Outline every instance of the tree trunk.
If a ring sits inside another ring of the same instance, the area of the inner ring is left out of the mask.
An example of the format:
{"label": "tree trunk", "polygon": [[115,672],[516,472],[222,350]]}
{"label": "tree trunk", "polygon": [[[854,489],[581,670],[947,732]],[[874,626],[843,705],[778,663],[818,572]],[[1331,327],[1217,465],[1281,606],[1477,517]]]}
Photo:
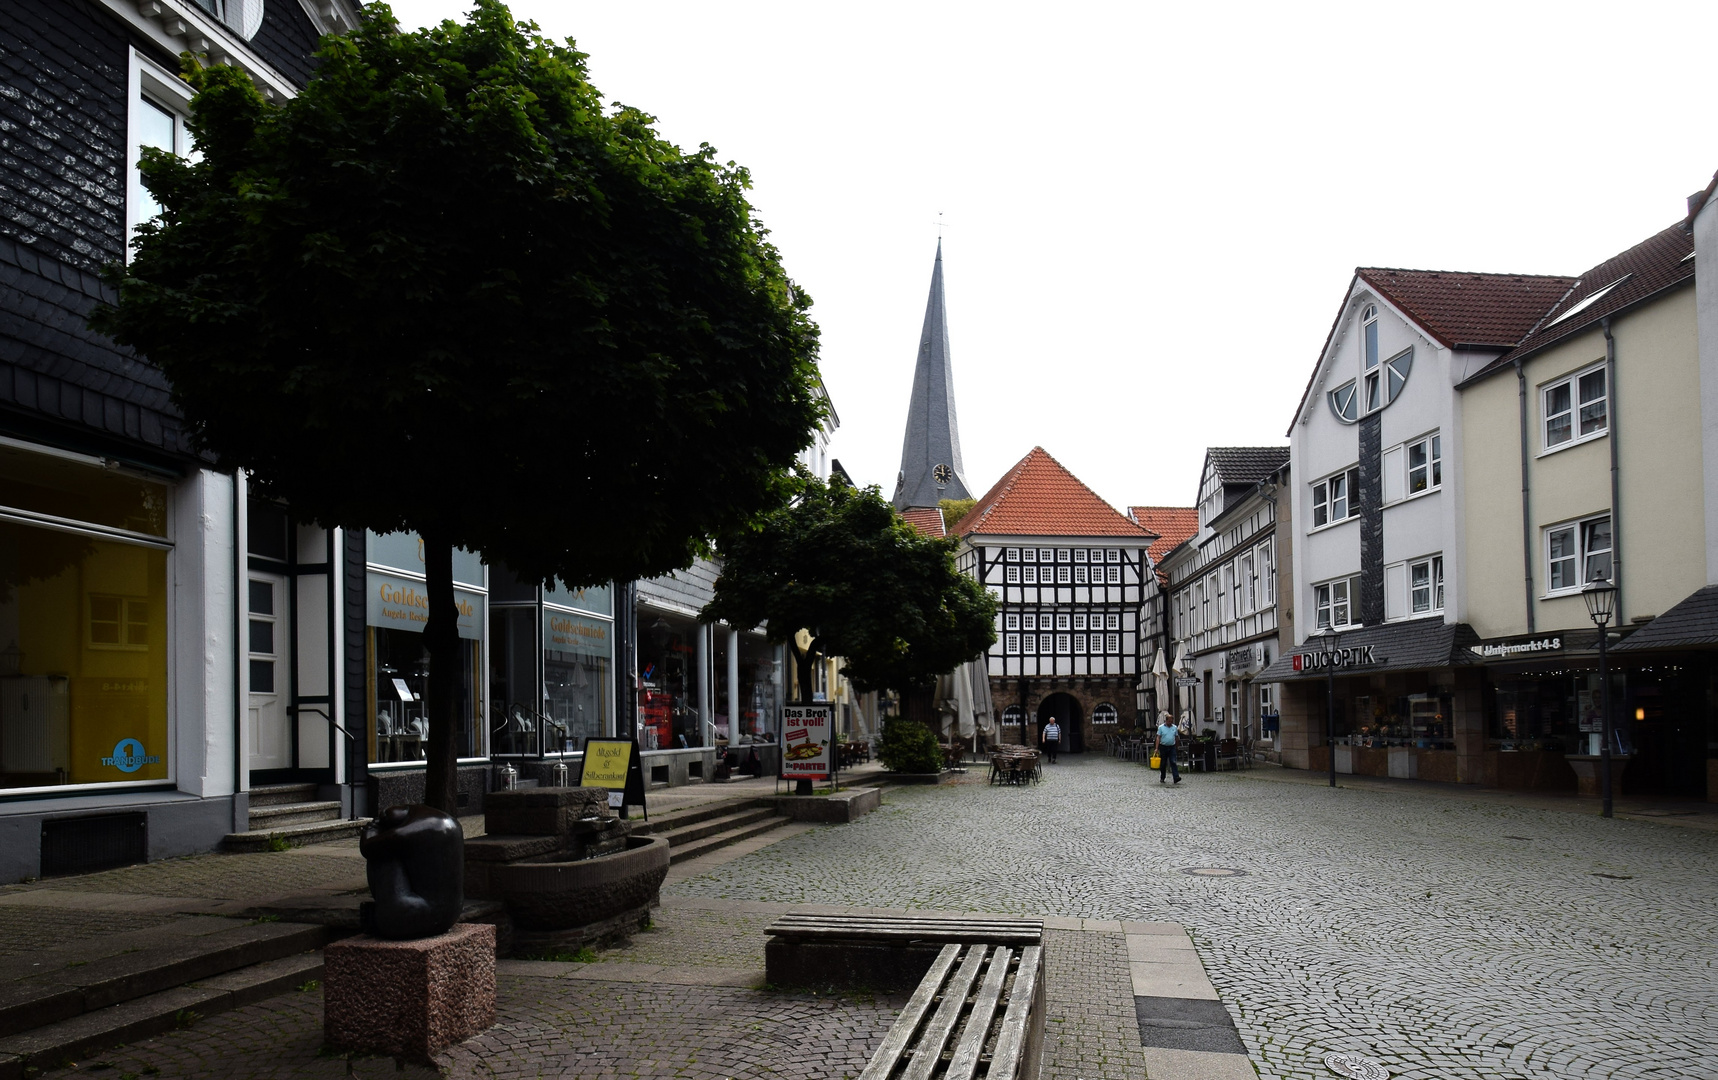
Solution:
{"label": "tree trunk", "polygon": [[457,623],[459,615],[454,594],[452,545],[426,531],[422,536],[427,584],[428,618],[424,633],[430,659],[427,708],[429,725],[424,804],[457,815],[456,772],[462,653]]}

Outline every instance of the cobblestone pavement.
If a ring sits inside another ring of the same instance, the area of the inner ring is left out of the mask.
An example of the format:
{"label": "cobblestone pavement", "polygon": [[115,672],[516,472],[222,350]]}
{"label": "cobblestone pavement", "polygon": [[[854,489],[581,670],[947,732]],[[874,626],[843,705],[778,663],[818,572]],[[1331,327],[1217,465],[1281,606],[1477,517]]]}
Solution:
{"label": "cobblestone pavement", "polygon": [[[1272,780],[1267,772],[1191,776],[1180,788],[1162,787],[1140,766],[1089,756],[1064,758],[1037,787],[947,786],[890,790],[883,809],[852,825],[808,832],[669,887],[672,895],[1183,922],[1264,1079],[1329,1080],[1321,1057],[1334,1049],[1364,1052],[1408,1080],[1490,1080],[1497,1077],[1718,1077],[1718,902],[1718,837],[1707,832],[1410,790],[1334,789]],[[1214,866],[1245,870],[1245,877],[1194,877],[1183,869]],[[1047,1073],[1085,1078],[1057,1056]]]}

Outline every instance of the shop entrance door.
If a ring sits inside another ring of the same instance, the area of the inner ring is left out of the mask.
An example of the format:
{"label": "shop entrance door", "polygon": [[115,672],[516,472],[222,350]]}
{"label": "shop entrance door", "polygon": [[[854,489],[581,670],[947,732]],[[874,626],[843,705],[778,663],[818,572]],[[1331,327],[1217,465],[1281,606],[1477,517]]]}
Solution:
{"label": "shop entrance door", "polygon": [[283,769],[294,766],[292,728],[288,707],[291,691],[289,604],[288,599],[289,578],[283,576],[251,571],[248,582],[247,633],[249,688],[248,710],[251,771]]}

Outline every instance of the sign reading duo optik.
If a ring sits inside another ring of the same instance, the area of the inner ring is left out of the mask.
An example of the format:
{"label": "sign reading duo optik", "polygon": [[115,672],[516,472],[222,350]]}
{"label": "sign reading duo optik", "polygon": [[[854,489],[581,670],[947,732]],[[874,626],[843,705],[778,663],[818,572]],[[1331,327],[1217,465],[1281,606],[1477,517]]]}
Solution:
{"label": "sign reading duo optik", "polygon": [[1366,645],[1323,652],[1295,653],[1292,662],[1293,670],[1297,672],[1321,670],[1327,668],[1350,668],[1370,665],[1376,662],[1373,645]]}

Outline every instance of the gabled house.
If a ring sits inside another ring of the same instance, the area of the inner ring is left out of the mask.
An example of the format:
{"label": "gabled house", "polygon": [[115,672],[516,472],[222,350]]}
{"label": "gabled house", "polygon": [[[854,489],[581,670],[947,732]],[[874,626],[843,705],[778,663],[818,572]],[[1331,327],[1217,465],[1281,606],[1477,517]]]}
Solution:
{"label": "gabled house", "polygon": [[[1165,583],[1146,606],[1145,621],[1155,629],[1164,620],[1169,625],[1165,664],[1176,676],[1198,680],[1195,686],[1175,689],[1173,702],[1160,703],[1164,711],[1188,727],[1214,729],[1220,737],[1258,742],[1266,735],[1260,718],[1274,714],[1273,685],[1254,685],[1253,676],[1277,657],[1279,620],[1277,567],[1278,497],[1288,476],[1289,447],[1213,447],[1207,450],[1199,487],[1195,531],[1156,562]],[[1142,649],[1141,671],[1155,670],[1156,647]]]}
{"label": "gabled house", "polygon": [[1031,743],[1052,715],[1062,724],[1064,747],[1071,753],[1094,747],[1121,725],[1135,726],[1141,713],[1139,678],[1139,615],[1150,568],[1146,553],[1155,535],[1104,501],[1043,449],[1037,446],[1000,479],[952,529],[962,540],[956,559],[962,571],[976,578],[998,598],[997,640],[986,658],[993,700],[1001,709],[1001,741]]}

